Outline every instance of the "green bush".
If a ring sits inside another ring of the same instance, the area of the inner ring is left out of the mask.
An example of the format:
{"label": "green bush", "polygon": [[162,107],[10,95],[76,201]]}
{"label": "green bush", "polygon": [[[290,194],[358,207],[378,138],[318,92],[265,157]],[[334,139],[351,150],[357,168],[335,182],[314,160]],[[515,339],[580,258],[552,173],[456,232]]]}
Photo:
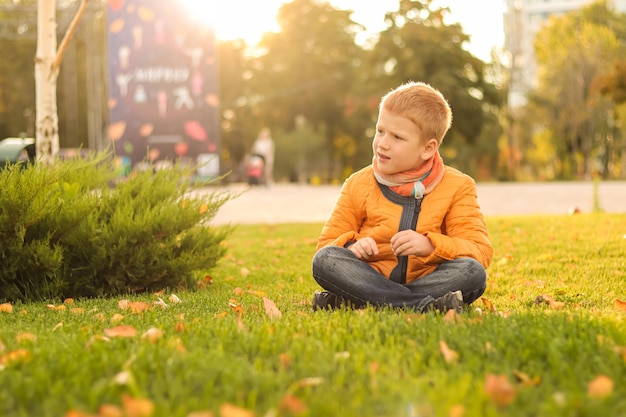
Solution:
{"label": "green bush", "polygon": [[18,166],[10,166],[0,172],[0,300],[20,300],[29,301],[84,297],[104,296],[160,290],[166,288],[195,288],[197,274],[211,270],[225,253],[225,247],[220,243],[232,232],[230,227],[214,227],[208,223],[231,196],[224,193],[198,192],[202,184],[194,183],[190,169],[178,166],[174,169],[155,172],[137,172],[121,181],[106,154],[82,160],[64,161],[49,167],[37,164],[21,170]]}

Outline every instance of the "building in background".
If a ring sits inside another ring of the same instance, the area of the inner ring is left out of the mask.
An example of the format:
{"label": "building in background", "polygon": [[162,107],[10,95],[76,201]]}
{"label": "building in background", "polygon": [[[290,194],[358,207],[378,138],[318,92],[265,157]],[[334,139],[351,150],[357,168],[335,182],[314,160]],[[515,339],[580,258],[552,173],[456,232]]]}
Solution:
{"label": "building in background", "polygon": [[[503,24],[505,35],[505,48],[510,54],[511,82],[508,103],[511,108],[516,108],[526,104],[528,92],[533,89],[536,84],[536,62],[534,54],[534,41],[537,33],[551,16],[557,16],[578,9],[593,2],[595,0],[504,0],[505,4],[504,20]],[[609,4],[617,11],[626,13],[626,0],[610,0]]]}
{"label": "building in background", "polygon": [[109,95],[110,120],[108,134],[114,145],[116,155],[122,163],[134,168],[148,166],[156,168],[172,166],[175,161],[198,167],[198,174],[203,177],[217,177],[219,173],[219,151],[220,139],[217,64],[216,60],[217,44],[213,29],[198,22],[175,0],[108,0]]}

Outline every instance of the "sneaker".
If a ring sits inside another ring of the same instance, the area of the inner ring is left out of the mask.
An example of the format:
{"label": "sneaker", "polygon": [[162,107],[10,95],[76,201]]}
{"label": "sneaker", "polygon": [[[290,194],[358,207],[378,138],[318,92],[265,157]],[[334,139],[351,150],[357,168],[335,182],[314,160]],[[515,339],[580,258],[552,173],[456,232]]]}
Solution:
{"label": "sneaker", "polygon": [[435,310],[445,314],[449,310],[455,310],[458,314],[462,313],[463,309],[463,297],[461,291],[453,291],[455,292],[450,292],[438,298],[433,302],[432,306]]}
{"label": "sneaker", "polygon": [[342,297],[335,294],[331,292],[325,291],[315,291],[313,298],[312,306],[314,311],[322,309],[335,309],[340,307],[346,304],[346,300]]}

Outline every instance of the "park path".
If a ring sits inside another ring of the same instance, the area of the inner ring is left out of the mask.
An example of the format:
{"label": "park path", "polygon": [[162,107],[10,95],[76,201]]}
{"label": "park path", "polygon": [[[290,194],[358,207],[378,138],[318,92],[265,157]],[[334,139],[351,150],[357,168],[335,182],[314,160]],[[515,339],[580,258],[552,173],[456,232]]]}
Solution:
{"label": "park path", "polygon": [[[245,182],[217,187],[206,187],[202,192],[230,192],[237,193],[237,197],[225,202],[213,220],[213,224],[259,224],[324,222],[331,211],[340,190],[339,186],[326,185],[316,186],[293,184],[276,184],[269,186],[249,186]],[[485,215],[567,214],[575,207],[583,213],[592,211],[594,207],[594,182],[545,182],[543,183],[477,183],[477,190],[479,202]],[[601,210],[612,213],[626,213],[626,181],[600,183],[598,189],[598,205]]]}

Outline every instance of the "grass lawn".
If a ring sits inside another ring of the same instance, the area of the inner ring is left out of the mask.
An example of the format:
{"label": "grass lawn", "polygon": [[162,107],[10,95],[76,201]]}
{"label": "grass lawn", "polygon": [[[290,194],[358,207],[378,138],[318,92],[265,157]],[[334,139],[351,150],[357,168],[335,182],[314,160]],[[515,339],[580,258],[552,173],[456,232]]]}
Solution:
{"label": "grass lawn", "polygon": [[312,416],[450,416],[626,416],[626,306],[626,231],[626,214],[598,214],[563,216],[487,217],[487,222],[496,251],[488,272],[488,287],[484,297],[463,315],[417,314],[406,311],[376,310],[312,312],[310,302],[317,285],[310,275],[310,263],[321,224],[289,224],[266,226],[239,226],[227,242],[229,253],[209,275],[200,278],[205,288],[195,292],[166,291],[159,294],[111,299],[59,300],[50,304],[0,304],[0,416],[181,416],[185,417]]}

